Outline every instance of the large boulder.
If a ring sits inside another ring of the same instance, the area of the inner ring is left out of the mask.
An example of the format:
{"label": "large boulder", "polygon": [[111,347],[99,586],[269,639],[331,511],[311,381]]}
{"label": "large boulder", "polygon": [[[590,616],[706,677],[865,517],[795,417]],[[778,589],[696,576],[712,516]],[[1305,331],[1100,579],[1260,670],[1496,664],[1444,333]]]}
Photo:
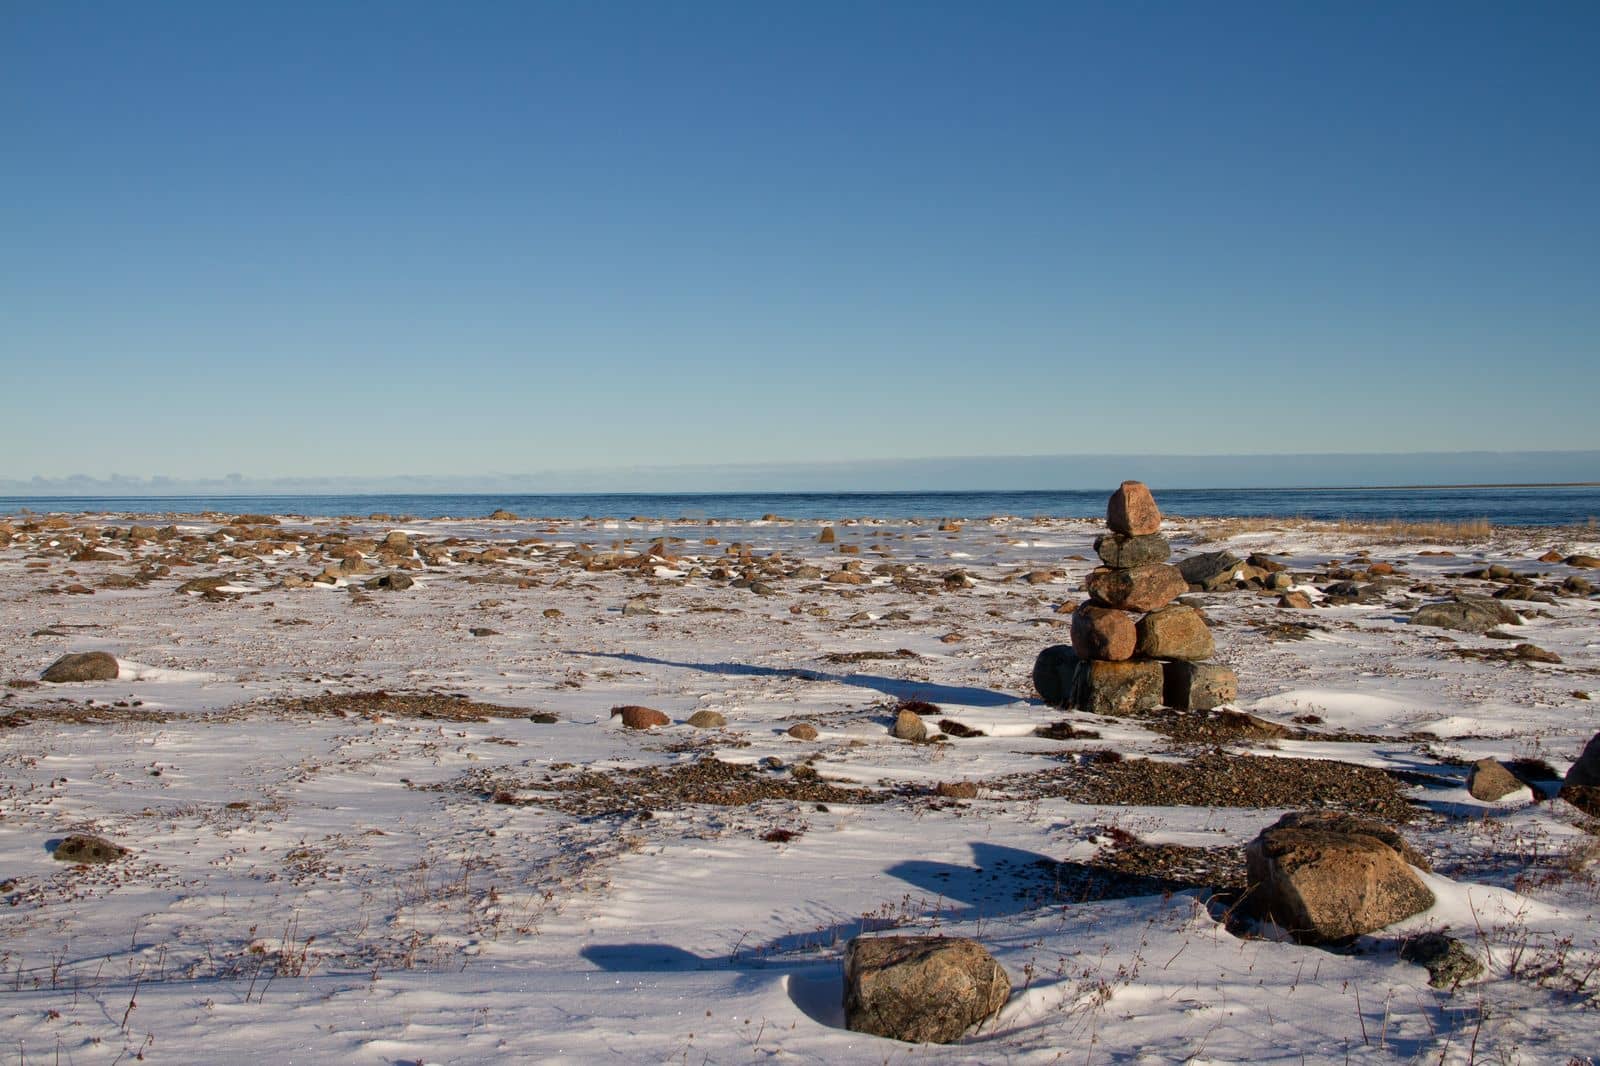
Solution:
{"label": "large boulder", "polygon": [[1124,481],[1108,500],[1107,513],[1107,526],[1114,533],[1130,536],[1150,535],[1158,532],[1161,522],[1161,514],[1148,487],[1137,481]]}
{"label": "large boulder", "polygon": [[1079,607],[1073,613],[1070,633],[1073,649],[1080,658],[1117,661],[1129,659],[1133,656],[1138,638],[1138,631],[1132,615],[1124,611],[1087,604]]}
{"label": "large boulder", "polygon": [[1041,700],[1053,707],[1064,707],[1075,683],[1075,678],[1081,661],[1070,645],[1052,645],[1042,650],[1036,658],[1032,674],[1033,685]]}
{"label": "large boulder", "polygon": [[1596,733],[1588,742],[1579,757],[1567,771],[1560,793],[1560,797],[1591,816],[1600,818],[1600,733]]}
{"label": "large boulder", "polygon": [[1215,652],[1214,640],[1202,614],[1193,607],[1173,605],[1149,613],[1136,624],[1136,654],[1154,659],[1199,661],[1210,658]]}
{"label": "large boulder", "polygon": [[910,1042],[949,1043],[956,1040],[971,1027],[993,1016],[1002,1008],[1010,995],[1010,983],[1003,969],[981,945],[969,939],[922,936],[891,936],[883,937],[856,937],[846,948],[844,1006],[846,1027],[853,1031]]}
{"label": "large boulder", "polygon": [[1161,705],[1163,693],[1163,675],[1161,663],[1150,660],[1135,659],[1126,661],[1091,661],[1078,673],[1079,683],[1066,705],[1086,712],[1103,715],[1122,715],[1149,710]]}
{"label": "large boulder", "polygon": [[1523,620],[1513,609],[1490,597],[1460,596],[1452,600],[1424,605],[1414,611],[1409,624],[1431,626],[1472,633],[1483,633],[1502,624],[1519,625]]}
{"label": "large boulder", "polygon": [[1427,910],[1435,904],[1434,894],[1424,885],[1403,854],[1404,842],[1388,827],[1349,816],[1319,812],[1300,812],[1288,815],[1267,828],[1246,846],[1249,904],[1258,916],[1271,919],[1301,943],[1329,943],[1368,933]]}
{"label": "large boulder", "polygon": [[1151,611],[1167,605],[1188,590],[1188,586],[1178,568],[1165,564],[1154,564],[1124,569],[1097,568],[1086,577],[1085,587],[1091,597],[1101,606],[1136,612]]}
{"label": "large boulder", "polygon": [[115,657],[105,652],[88,652],[63,655],[45,669],[41,676],[42,681],[52,683],[66,683],[92,681],[115,680],[119,674],[119,666]]}
{"label": "large boulder", "polygon": [[1106,565],[1113,568],[1126,568],[1163,563],[1170,557],[1171,551],[1170,545],[1166,538],[1158,534],[1131,536],[1113,533],[1099,536],[1094,543],[1095,551]]}
{"label": "large boulder", "polygon": [[1229,667],[1214,663],[1179,661],[1168,661],[1163,666],[1163,680],[1162,701],[1167,706],[1182,710],[1211,710],[1237,700],[1238,682],[1236,673]]}
{"label": "large boulder", "polygon": [[1242,575],[1245,562],[1227,551],[1217,551],[1190,556],[1179,561],[1177,566],[1188,585],[1197,586],[1204,591],[1220,591],[1234,588],[1236,582]]}

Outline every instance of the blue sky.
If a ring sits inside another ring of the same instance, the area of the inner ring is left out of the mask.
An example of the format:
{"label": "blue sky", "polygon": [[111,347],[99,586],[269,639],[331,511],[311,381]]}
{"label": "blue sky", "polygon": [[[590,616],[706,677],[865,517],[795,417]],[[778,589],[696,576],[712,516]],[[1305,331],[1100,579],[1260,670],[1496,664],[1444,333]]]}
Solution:
{"label": "blue sky", "polygon": [[1600,4],[831,3],[63,4],[0,6],[0,477],[428,474],[969,456],[1596,449],[1600,317]]}

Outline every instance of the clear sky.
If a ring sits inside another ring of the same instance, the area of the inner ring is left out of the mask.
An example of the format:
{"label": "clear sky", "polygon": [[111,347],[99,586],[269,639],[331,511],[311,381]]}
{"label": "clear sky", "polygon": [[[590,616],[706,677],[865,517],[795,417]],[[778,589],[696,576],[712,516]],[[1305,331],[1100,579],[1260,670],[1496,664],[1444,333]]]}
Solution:
{"label": "clear sky", "polygon": [[1075,453],[1234,453],[1600,449],[1600,3],[889,3],[885,2],[51,3],[0,4],[0,475],[377,475]]}

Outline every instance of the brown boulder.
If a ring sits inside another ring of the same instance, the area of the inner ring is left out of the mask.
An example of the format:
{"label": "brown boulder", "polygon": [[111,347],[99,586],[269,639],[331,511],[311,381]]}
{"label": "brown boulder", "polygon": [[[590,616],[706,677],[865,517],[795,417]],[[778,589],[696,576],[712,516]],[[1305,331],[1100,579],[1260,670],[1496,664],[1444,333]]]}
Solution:
{"label": "brown boulder", "polygon": [[1467,789],[1474,798],[1487,802],[1494,802],[1519,791],[1524,791],[1529,787],[1517,778],[1500,762],[1490,757],[1474,762],[1467,780]]}
{"label": "brown boulder", "polygon": [[1109,499],[1107,509],[1107,526],[1114,533],[1130,536],[1142,536],[1158,533],[1161,522],[1161,514],[1148,487],[1137,481],[1124,481]]}
{"label": "brown boulder", "polygon": [[1271,919],[1302,943],[1327,943],[1369,933],[1433,907],[1436,899],[1397,850],[1378,836],[1315,818],[1296,821],[1292,814],[1264,830],[1246,846],[1249,904],[1259,916]]}
{"label": "brown boulder", "polygon": [[1166,706],[1183,710],[1210,710],[1237,700],[1238,683],[1236,673],[1230,668],[1219,664],[1202,662],[1170,661],[1163,665],[1163,701]]}
{"label": "brown boulder", "polygon": [[1082,605],[1073,613],[1070,634],[1073,650],[1082,659],[1120,661],[1132,658],[1137,642],[1137,631],[1133,616],[1124,611],[1091,605]]}
{"label": "brown boulder", "polygon": [[1210,658],[1216,649],[1213,638],[1199,611],[1189,606],[1173,605],[1148,613],[1137,625],[1137,654],[1147,658],[1196,661]]}
{"label": "brown boulder", "polygon": [[1572,764],[1564,778],[1564,784],[1577,787],[1600,787],[1600,732],[1597,732],[1588,742],[1576,761]]}
{"label": "brown boulder", "polygon": [[1010,995],[1010,983],[1003,969],[981,945],[969,939],[922,936],[855,937],[847,946],[845,964],[845,1023],[848,1030],[915,1043],[951,1043],[976,1024],[996,1015]]}
{"label": "brown boulder", "polygon": [[128,854],[128,849],[103,838],[87,834],[71,834],[58,842],[52,851],[52,858],[59,861],[85,865],[111,863]]}
{"label": "brown boulder", "polygon": [[1089,574],[1085,583],[1086,592],[1100,605],[1129,611],[1151,611],[1167,605],[1188,590],[1187,583],[1178,568],[1164,564],[1154,564],[1126,569],[1099,568]]}
{"label": "brown boulder", "polygon": [[92,681],[113,680],[119,676],[119,666],[115,657],[105,652],[88,652],[64,655],[48,666],[41,676],[41,681],[53,683],[66,683]]}
{"label": "brown boulder", "polygon": [[1600,568],[1600,557],[1593,556],[1582,554],[1576,554],[1565,557],[1565,561],[1566,565],[1582,568]]}
{"label": "brown boulder", "polygon": [[1313,605],[1309,595],[1302,591],[1294,590],[1285,592],[1279,599],[1277,605],[1282,608],[1304,610],[1312,609]]}
{"label": "brown boulder", "polygon": [[798,723],[787,729],[787,735],[802,741],[811,741],[817,739],[819,734],[815,726],[808,723]]}
{"label": "brown boulder", "polygon": [[1160,663],[1148,660],[1135,659],[1121,662],[1090,661],[1078,675],[1078,684],[1067,705],[1093,714],[1120,715],[1148,710],[1160,705],[1162,698],[1162,668]]}
{"label": "brown boulder", "polygon": [[918,743],[925,742],[928,737],[928,730],[922,719],[914,710],[902,709],[897,712],[896,719],[891,729],[891,735],[897,739]]}
{"label": "brown boulder", "polygon": [[652,708],[636,705],[625,705],[612,708],[610,717],[621,717],[623,726],[630,729],[645,730],[655,727],[670,725],[670,719],[665,713]]}
{"label": "brown boulder", "polygon": [[727,718],[719,712],[704,709],[695,712],[687,720],[687,724],[695,728],[706,729],[721,728],[727,725]]}

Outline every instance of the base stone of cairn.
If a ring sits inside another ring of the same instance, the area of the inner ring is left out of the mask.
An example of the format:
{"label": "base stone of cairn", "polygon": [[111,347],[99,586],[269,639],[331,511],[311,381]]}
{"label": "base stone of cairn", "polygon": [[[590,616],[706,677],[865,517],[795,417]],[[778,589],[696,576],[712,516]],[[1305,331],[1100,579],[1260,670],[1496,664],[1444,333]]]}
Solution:
{"label": "base stone of cairn", "polygon": [[1095,549],[1104,565],[1091,572],[1084,583],[1091,600],[1073,613],[1070,644],[1047,647],[1036,660],[1033,680],[1040,697],[1053,706],[1111,715],[1138,713],[1164,704],[1181,709],[1208,710],[1237,698],[1237,679],[1229,668],[1205,661],[1215,652],[1214,640],[1201,612],[1173,602],[1190,588],[1180,568],[1167,563],[1171,546],[1159,532],[1162,517],[1150,490],[1140,482],[1127,481],[1110,497],[1107,507],[1108,533],[1096,538]]}

